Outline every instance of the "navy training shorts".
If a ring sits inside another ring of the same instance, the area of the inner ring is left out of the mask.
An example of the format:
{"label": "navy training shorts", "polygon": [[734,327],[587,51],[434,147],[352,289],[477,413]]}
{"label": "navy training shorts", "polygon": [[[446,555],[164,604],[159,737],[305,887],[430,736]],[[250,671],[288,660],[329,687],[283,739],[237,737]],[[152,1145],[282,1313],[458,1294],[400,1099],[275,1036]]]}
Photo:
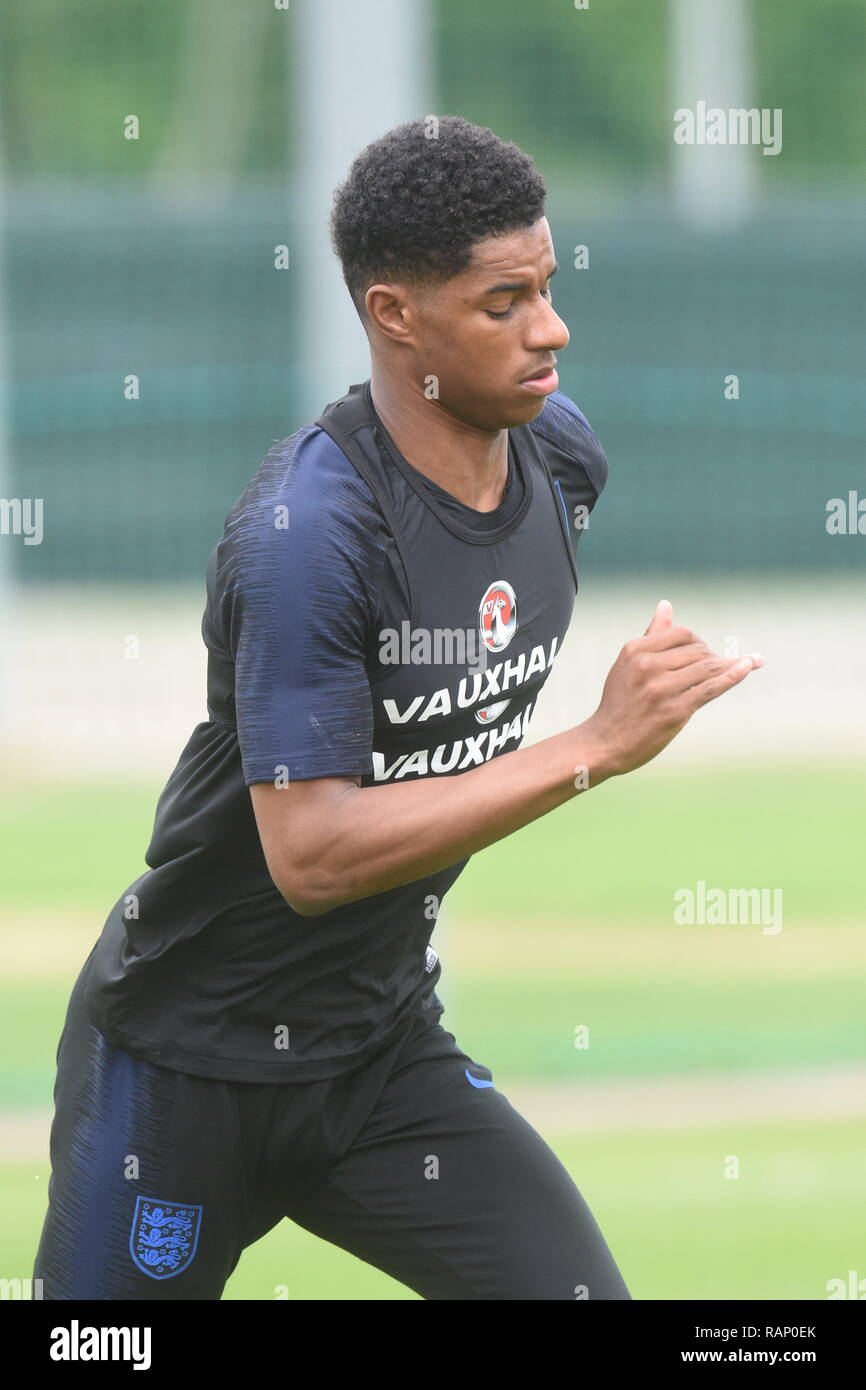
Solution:
{"label": "navy training shorts", "polygon": [[[218,1300],[244,1249],[286,1218],[391,1275],[425,1299],[516,1300],[552,1299],[627,1300],[631,1297],[598,1225],[568,1172],[546,1142],[495,1087],[490,1070],[465,1054],[437,1019],[411,1018],[373,1059],[332,1080],[260,1084],[202,1078],[151,1064],[110,1046],[86,1015],[83,998],[84,970],[73,990],[58,1050],[48,1207],[34,1268],[44,1300]],[[288,1296],[263,1286],[261,1299]]]}

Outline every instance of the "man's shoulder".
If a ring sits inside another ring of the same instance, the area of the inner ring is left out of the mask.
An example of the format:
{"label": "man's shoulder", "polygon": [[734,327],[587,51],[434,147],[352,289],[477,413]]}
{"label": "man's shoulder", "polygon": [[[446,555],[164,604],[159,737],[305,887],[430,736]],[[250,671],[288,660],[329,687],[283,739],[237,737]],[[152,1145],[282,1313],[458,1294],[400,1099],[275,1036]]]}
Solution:
{"label": "man's shoulder", "polygon": [[570,453],[577,458],[582,457],[590,440],[599,448],[597,439],[585,414],[564,392],[557,390],[548,395],[543,409],[529,425],[534,433],[554,443],[565,453]]}
{"label": "man's shoulder", "polygon": [[222,535],[212,551],[208,569],[208,590],[215,602],[231,597],[240,588],[253,594],[276,585],[279,589],[327,585],[337,589],[342,581],[360,589],[380,574],[388,536],[387,524],[368,485],[336,443],[317,425],[305,425],[283,439],[274,441],[251,480],[226,517]]}
{"label": "man's shoulder", "polygon": [[589,421],[577,404],[561,391],[557,390],[549,395],[541,412],[529,425],[536,437],[551,445],[562,455],[580,465],[585,472],[597,495],[601,492],[607,480],[609,464],[606,455]]}
{"label": "man's shoulder", "polygon": [[298,524],[303,520],[319,526],[337,516],[345,518],[356,516],[369,525],[370,515],[378,510],[369,486],[337,443],[317,424],[306,424],[285,438],[274,441],[244,491],[235,503],[227,519],[227,523],[244,518],[257,524],[272,525],[275,510],[285,507]]}

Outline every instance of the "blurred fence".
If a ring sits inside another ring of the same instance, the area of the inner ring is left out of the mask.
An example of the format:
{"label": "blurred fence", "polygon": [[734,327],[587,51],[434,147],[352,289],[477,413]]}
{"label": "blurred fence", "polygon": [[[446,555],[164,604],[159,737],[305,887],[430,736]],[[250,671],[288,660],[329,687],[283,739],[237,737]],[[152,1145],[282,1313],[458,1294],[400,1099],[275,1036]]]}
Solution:
{"label": "blurred fence", "polygon": [[[864,419],[860,373],[866,356],[863,208],[854,204],[779,207],[735,232],[713,236],[682,227],[644,201],[607,219],[583,214],[578,189],[556,188],[549,204],[560,269],[554,300],[572,333],[561,357],[562,386],[588,414],[611,460],[610,482],[602,505],[582,542],[584,562],[597,573],[643,573],[657,568],[725,573],[796,567],[843,570],[862,564],[863,537],[826,533],[827,501],[864,485]],[[109,195],[22,192],[14,198],[6,229],[7,322],[13,458],[5,495],[43,498],[44,538],[41,546],[16,545],[13,562],[22,581],[198,580],[225,515],[271,444],[304,423],[297,380],[306,345],[298,293],[305,266],[274,270],[273,247],[295,240],[290,197],[265,188],[220,205],[183,208],[126,190]],[[330,379],[323,363],[321,406],[351,384]],[[589,248],[589,269],[574,269],[576,245]],[[124,398],[127,375],[139,377],[140,399]],[[726,399],[725,380],[737,376],[739,399]]]}
{"label": "blurred fence", "polygon": [[[865,110],[866,6],[855,0],[621,0],[581,7],[559,0],[399,0],[418,19],[419,45],[411,92],[518,141],[537,160],[550,189],[549,210],[561,269],[553,297],[572,334],[561,361],[562,386],[586,411],[611,459],[609,489],[582,542],[582,564],[601,575],[696,571],[719,575],[797,569],[843,572],[862,564],[863,536],[827,534],[827,503],[865,491],[861,378],[866,346],[862,303],[866,283]],[[389,0],[359,0],[344,89],[331,78],[348,31],[337,0],[298,0],[289,7],[240,7],[232,0],[43,0],[39,7],[8,7],[0,18],[0,193],[11,464],[0,493],[44,500],[42,544],[3,544],[21,582],[199,582],[226,514],[268,449],[348,388],[315,325],[326,321],[337,344],[348,340],[331,300],[310,295],[323,276],[311,247],[328,236],[305,182],[319,125],[343,131],[353,149],[369,100],[369,73],[398,13]],[[736,230],[701,231],[678,220],[674,111],[685,84],[704,81],[784,113],[784,149],[770,159],[751,149],[749,216]],[[734,20],[744,36],[742,69],[713,42]],[[332,16],[331,42],[311,46],[309,18],[315,5]],[[140,139],[122,138],[129,111],[141,118]],[[291,249],[291,269],[274,269],[274,247]],[[574,267],[574,247],[588,247],[589,268]],[[124,382],[138,377],[139,399],[125,399]],[[311,374],[322,397],[312,405],[305,385]],[[726,399],[725,382],[736,376],[738,398]]]}

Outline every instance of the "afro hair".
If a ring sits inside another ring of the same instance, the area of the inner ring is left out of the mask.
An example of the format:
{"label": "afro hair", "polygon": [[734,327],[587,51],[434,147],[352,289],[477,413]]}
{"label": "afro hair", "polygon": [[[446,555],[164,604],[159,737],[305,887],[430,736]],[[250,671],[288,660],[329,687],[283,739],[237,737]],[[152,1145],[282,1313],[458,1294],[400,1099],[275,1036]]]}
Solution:
{"label": "afro hair", "polygon": [[347,176],[334,195],[330,224],[332,240],[348,290],[359,313],[364,318],[364,296],[371,283],[394,277],[417,285],[443,282],[470,265],[474,241],[533,225],[544,213],[545,185],[531,158],[514,143],[501,140],[494,132],[457,116],[430,117],[400,125],[365,147],[353,162]]}

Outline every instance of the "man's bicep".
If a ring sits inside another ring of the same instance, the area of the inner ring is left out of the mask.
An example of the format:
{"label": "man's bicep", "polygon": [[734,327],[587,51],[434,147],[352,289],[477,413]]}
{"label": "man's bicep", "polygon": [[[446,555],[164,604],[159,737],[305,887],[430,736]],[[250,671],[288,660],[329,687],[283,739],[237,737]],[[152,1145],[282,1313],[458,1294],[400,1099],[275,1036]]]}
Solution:
{"label": "man's bicep", "polygon": [[327,849],[331,834],[334,814],[345,796],[359,788],[361,777],[307,779],[282,785],[267,782],[250,784],[249,789],[260,840],[270,875],[275,885],[293,908],[305,915],[314,915],[311,910],[317,889],[323,889],[323,868],[327,863]]}

